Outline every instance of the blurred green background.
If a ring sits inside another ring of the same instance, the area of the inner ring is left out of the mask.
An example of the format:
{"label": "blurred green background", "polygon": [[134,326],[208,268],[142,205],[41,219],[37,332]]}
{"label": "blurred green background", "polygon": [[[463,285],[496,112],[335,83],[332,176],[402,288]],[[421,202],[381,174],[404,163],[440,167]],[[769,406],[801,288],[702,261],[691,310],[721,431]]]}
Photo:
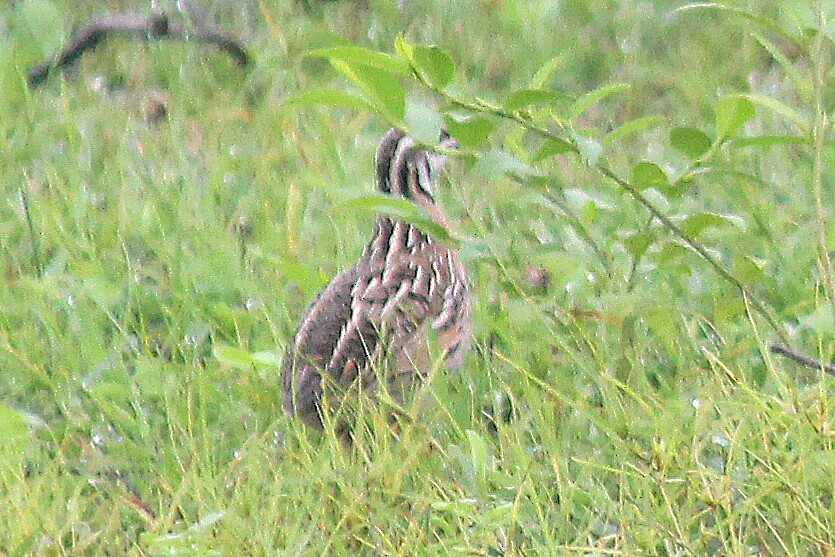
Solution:
{"label": "blurred green background", "polygon": [[[149,3],[24,0],[0,6],[0,264],[0,555],[569,555],[832,555],[835,550],[835,415],[832,377],[769,354],[769,344],[783,338],[816,358],[832,362],[835,346],[833,272],[822,255],[835,249],[832,207],[833,5],[757,1],[684,8],[674,2],[532,1],[205,1],[209,21],[245,44],[254,62],[245,70],[208,44],[170,41],[148,43],[115,37],[36,90],[26,85],[26,69],[54,54],[94,13],[147,12]],[[440,188],[475,289],[476,346],[462,371],[438,373],[427,388],[433,399],[395,441],[374,411],[350,452],[331,436],[310,433],[282,413],[279,368],[284,347],[307,303],[333,275],[355,262],[371,233],[375,207],[346,210],[346,200],[373,192],[373,151],[389,123],[377,111],[287,102],[321,87],[358,93],[358,88],[310,50],[349,43],[393,55],[400,34],[412,43],[440,46],[457,64],[447,94],[484,108],[468,111],[404,76],[408,126],[445,116],[484,119],[492,133],[451,166]],[[642,160],[657,164],[676,192],[648,186],[643,194],[770,309],[780,333],[754,312],[739,291],[602,173],[600,165],[629,180]],[[506,119],[495,115],[514,90],[556,90],[585,105],[567,121],[563,108],[537,106]],[[525,122],[546,127],[583,150],[536,161],[542,138],[524,130]],[[176,22],[184,19],[172,1],[158,3]],[[678,132],[706,146],[690,153]],[[741,124],[724,135],[723,113]]]}

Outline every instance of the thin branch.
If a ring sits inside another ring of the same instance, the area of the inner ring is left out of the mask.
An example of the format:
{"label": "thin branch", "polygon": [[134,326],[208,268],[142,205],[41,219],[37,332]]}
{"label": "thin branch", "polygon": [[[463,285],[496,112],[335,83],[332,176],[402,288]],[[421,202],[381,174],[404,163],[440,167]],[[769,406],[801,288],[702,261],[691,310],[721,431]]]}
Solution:
{"label": "thin branch", "polygon": [[642,205],[674,235],[680,239],[714,269],[718,275],[738,289],[743,298],[747,298],[753,309],[765,319],[782,341],[787,340],[783,329],[778,323],[770,308],[751,292],[749,288],[735,276],[713,256],[709,253],[705,247],[688,234],[659,209],[632,184],[616,175],[611,169],[598,163],[594,166],[599,172],[614,182],[628,193]]}
{"label": "thin branch", "polygon": [[[658,208],[631,182],[619,176],[606,165],[598,161],[589,165],[629,194],[639,203],[671,233],[680,239],[713,269],[718,275],[737,289],[742,297],[747,299],[755,311],[763,317],[781,340],[787,343],[787,336],[769,307],[757,297],[753,293],[746,285],[735,276],[702,245],[676,224]],[[575,154],[580,152],[574,140],[564,138],[546,128],[537,125],[526,118],[480,100],[471,102],[455,96],[446,91],[441,91],[428,82],[418,70],[413,68],[413,73],[420,82],[429,89],[445,97],[451,104],[474,112],[487,113],[515,122],[524,128],[544,138],[556,140],[569,144]]]}
{"label": "thin branch", "polygon": [[823,362],[795,351],[789,347],[779,344],[772,344],[770,347],[771,352],[775,354],[780,354],[809,367],[824,371],[833,375],[835,375],[835,364]]}
{"label": "thin branch", "polygon": [[139,14],[110,14],[106,15],[93,16],[90,21],[73,35],[62,52],[54,58],[41,63],[31,68],[28,73],[28,83],[33,87],[42,85],[54,70],[62,70],[74,63],[87,51],[94,49],[110,35],[124,35],[147,41],[166,39],[188,41],[193,40],[214,45],[228,54],[238,66],[244,67],[249,64],[250,58],[243,45],[238,41],[215,29],[203,26],[190,30],[180,23],[170,21],[166,14],[143,15]]}

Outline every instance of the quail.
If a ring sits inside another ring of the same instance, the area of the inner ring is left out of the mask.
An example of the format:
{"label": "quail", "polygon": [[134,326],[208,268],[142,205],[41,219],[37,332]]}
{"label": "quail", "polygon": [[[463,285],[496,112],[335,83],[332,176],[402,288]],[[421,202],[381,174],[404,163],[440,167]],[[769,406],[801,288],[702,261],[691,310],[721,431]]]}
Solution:
{"label": "quail", "polygon": [[[472,333],[470,292],[465,268],[455,250],[432,237],[413,224],[378,214],[372,237],[355,265],[335,277],[306,310],[285,356],[282,371],[285,410],[314,428],[322,429],[325,413],[337,414],[347,397],[369,394],[385,387],[394,400],[399,400],[430,369],[429,340],[435,338],[447,365],[452,368],[460,365],[469,349]],[[393,197],[406,199],[422,207],[433,221],[444,227],[449,226],[446,213],[436,198],[435,177],[448,157],[424,147],[398,129],[393,127],[383,137],[376,154],[376,180],[379,191]],[[438,142],[443,149],[455,148],[458,143],[443,131]]]}

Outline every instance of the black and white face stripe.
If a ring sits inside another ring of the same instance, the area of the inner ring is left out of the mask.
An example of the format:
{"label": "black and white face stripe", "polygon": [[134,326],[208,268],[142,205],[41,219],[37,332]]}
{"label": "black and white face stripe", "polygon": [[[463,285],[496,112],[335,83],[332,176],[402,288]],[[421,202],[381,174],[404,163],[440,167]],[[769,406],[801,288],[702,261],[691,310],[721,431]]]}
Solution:
{"label": "black and white face stripe", "polygon": [[407,136],[403,136],[399,142],[392,158],[389,170],[389,185],[392,194],[408,199],[413,199],[414,197],[412,189],[413,181],[414,168],[419,159],[420,152],[414,149],[414,140]]}
{"label": "black and white face stripe", "polygon": [[[415,140],[405,135],[398,129],[392,128],[385,136],[377,152],[376,164],[378,188],[381,192],[411,200],[422,198],[434,203],[434,173],[442,166],[446,156],[416,146]],[[443,147],[454,147],[456,142],[443,131],[440,138]]]}
{"label": "black and white face stripe", "polygon": [[400,141],[404,135],[398,128],[391,128],[381,142],[376,154],[376,172],[378,188],[381,192],[388,194],[392,193],[389,181],[389,174],[393,157]]}

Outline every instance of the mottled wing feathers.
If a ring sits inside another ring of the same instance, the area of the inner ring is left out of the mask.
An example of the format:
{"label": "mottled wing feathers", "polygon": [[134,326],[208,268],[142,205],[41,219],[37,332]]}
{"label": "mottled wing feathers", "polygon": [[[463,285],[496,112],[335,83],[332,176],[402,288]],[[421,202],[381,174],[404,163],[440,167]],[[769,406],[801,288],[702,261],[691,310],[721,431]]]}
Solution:
{"label": "mottled wing feathers", "polygon": [[[419,374],[428,370],[428,333],[433,329],[450,366],[460,364],[469,347],[471,332],[470,300],[465,270],[455,251],[435,241],[412,224],[381,216],[377,220],[372,238],[355,266],[336,277],[311,305],[305,314],[285,359],[283,374],[286,410],[301,417],[310,425],[321,426],[324,400],[330,412],[339,409],[341,395],[357,385],[364,391],[373,391],[384,374],[388,389],[398,393]],[[434,218],[445,224],[445,213],[434,203],[432,173],[439,165],[429,157],[437,155],[415,147],[415,141],[393,128],[384,136],[377,153],[376,164],[378,187],[384,193],[409,199],[426,207]]]}
{"label": "mottled wing feathers", "polygon": [[351,292],[356,280],[356,269],[352,269],[335,277],[325,290],[321,292],[305,312],[291,346],[285,356],[282,369],[285,410],[292,415],[299,415],[306,422],[314,424],[321,421],[318,405],[322,395],[322,374],[333,355],[333,349],[350,317],[351,309]]}

